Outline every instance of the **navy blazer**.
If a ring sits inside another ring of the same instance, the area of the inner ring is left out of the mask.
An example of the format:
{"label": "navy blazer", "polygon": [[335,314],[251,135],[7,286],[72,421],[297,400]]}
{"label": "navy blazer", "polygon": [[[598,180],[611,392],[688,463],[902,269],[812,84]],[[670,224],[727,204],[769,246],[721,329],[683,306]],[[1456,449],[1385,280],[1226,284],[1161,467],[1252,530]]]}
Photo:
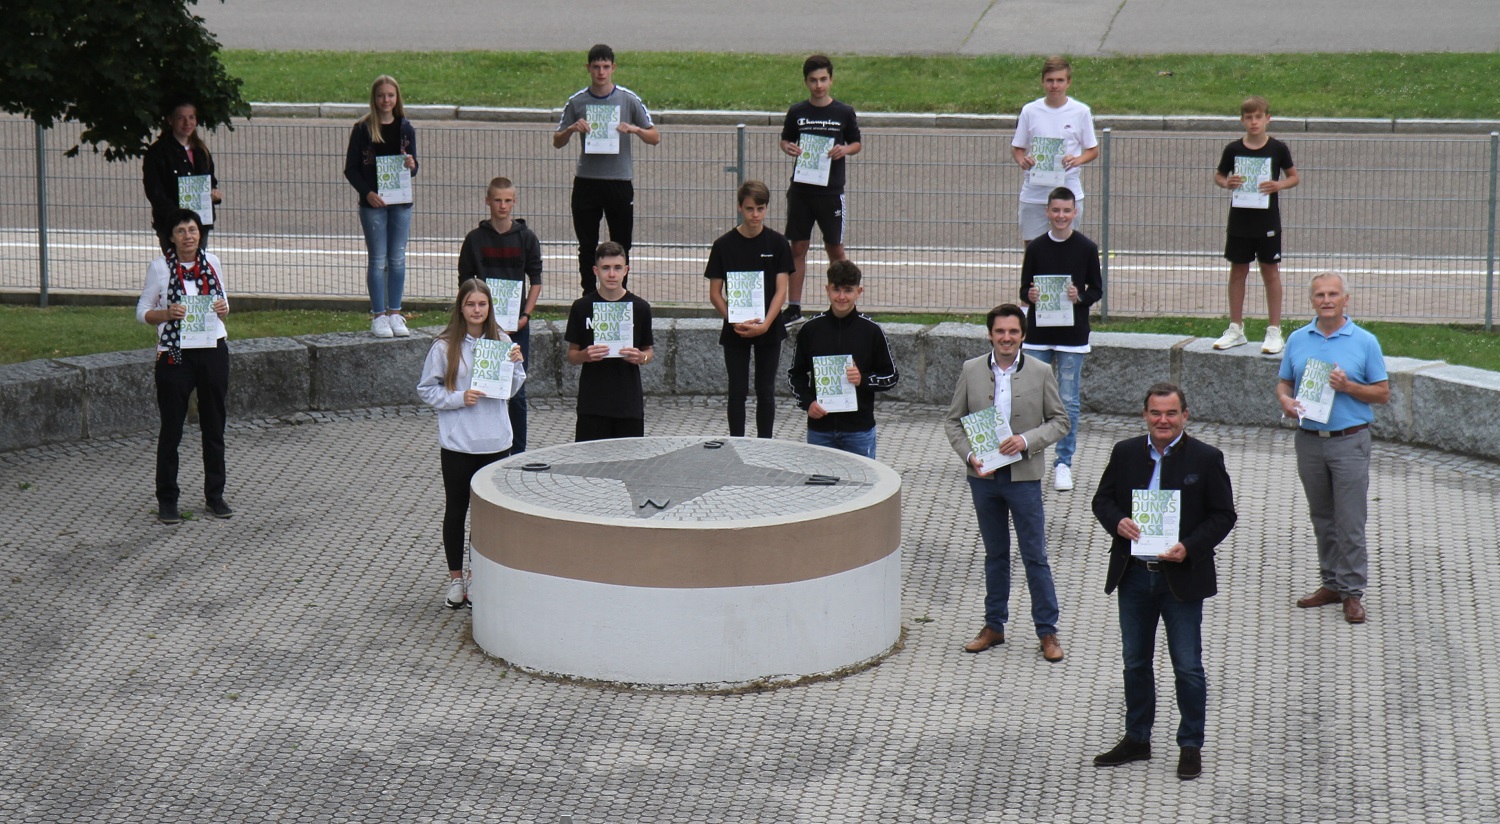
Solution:
{"label": "navy blazer", "polygon": [[[1227,536],[1237,521],[1231,484],[1221,451],[1185,434],[1163,460],[1159,489],[1183,491],[1179,538],[1186,550],[1185,561],[1161,563],[1171,591],[1178,600],[1202,600],[1217,593],[1214,550]],[[1092,500],[1094,515],[1113,538],[1105,591],[1110,594],[1118,585],[1130,562],[1130,542],[1115,532],[1121,520],[1130,516],[1132,490],[1148,488],[1154,466],[1146,435],[1117,442]]]}

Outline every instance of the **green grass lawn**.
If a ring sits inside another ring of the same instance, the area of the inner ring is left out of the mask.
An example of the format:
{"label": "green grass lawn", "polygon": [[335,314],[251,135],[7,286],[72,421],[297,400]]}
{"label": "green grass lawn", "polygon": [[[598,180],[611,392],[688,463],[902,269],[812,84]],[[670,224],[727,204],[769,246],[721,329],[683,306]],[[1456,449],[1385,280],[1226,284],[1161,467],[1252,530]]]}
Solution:
{"label": "green grass lawn", "polygon": [[[1101,114],[1204,114],[1237,116],[1239,100],[1253,93],[1268,97],[1274,115],[1296,116],[1484,119],[1496,117],[1493,79],[1500,74],[1500,53],[1357,53],[1353,54],[1181,55],[1076,58],[1073,94]],[[367,102],[370,82],[379,74],[391,74],[401,82],[405,102],[554,108],[587,83],[584,52],[286,52],[227,50],[222,56],[229,73],[243,79],[246,100],[289,102]],[[1040,94],[1040,56],[881,56],[835,55],[835,95],[863,111],[1012,113]],[[805,95],[799,71],[804,56],[683,52],[622,52],[615,80],[639,93],[652,109],[745,109],[782,111]]]}
{"label": "green grass lawn", "polygon": [[[0,305],[0,364],[39,359],[148,348],[155,346],[154,329],[134,321],[133,307],[33,307]],[[1386,355],[1438,360],[1500,372],[1500,334],[1488,334],[1473,327],[1428,325],[1416,326],[1376,322],[1363,324],[1379,337]],[[368,316],[358,312],[318,310],[235,311],[227,321],[231,339],[368,330]],[[1094,324],[1097,331],[1170,333],[1215,339],[1224,329],[1223,319],[1185,318],[1154,318],[1146,319],[1112,319],[1108,324]],[[963,316],[885,314],[876,316],[877,321],[931,324],[952,320],[982,324],[983,315]],[[438,326],[447,322],[446,312],[407,312],[410,326]],[[1249,320],[1246,335],[1258,342],[1264,334],[1264,321]],[[561,314],[537,313],[540,319],[559,320]]]}

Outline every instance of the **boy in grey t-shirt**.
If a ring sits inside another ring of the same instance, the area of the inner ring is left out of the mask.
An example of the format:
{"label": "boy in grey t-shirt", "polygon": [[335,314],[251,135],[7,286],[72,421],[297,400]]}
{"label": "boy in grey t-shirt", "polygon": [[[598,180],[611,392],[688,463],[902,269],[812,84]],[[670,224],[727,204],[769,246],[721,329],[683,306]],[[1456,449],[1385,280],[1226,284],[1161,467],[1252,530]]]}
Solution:
{"label": "boy in grey t-shirt", "polygon": [[[594,257],[599,241],[600,218],[608,222],[610,237],[628,252],[632,242],[634,189],[630,135],[637,135],[648,145],[657,145],[661,138],[644,104],[635,93],[612,82],[616,59],[610,46],[597,44],[588,53],[589,86],[568,99],[552,141],[555,148],[565,147],[575,132],[581,135],[582,149],[577,166],[571,197],[571,208],[579,249],[580,284],[584,295],[595,290]],[[590,127],[590,120],[603,126]]]}

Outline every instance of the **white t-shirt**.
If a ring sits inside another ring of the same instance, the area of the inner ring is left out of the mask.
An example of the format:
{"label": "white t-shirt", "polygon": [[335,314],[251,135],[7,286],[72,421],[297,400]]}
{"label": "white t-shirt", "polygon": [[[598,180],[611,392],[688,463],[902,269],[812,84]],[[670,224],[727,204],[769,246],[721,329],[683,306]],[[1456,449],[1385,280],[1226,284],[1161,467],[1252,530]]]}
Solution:
{"label": "white t-shirt", "polygon": [[[1064,154],[1076,156],[1098,145],[1095,134],[1091,111],[1087,105],[1068,97],[1063,106],[1054,109],[1046,105],[1045,98],[1040,98],[1024,106],[1019,116],[1016,132],[1011,145],[1029,150],[1033,136],[1064,138]],[[1031,184],[1029,171],[1020,193],[1020,202],[1045,204],[1052,187]],[[1080,169],[1076,167],[1067,172],[1065,184],[1079,201],[1084,198]]]}

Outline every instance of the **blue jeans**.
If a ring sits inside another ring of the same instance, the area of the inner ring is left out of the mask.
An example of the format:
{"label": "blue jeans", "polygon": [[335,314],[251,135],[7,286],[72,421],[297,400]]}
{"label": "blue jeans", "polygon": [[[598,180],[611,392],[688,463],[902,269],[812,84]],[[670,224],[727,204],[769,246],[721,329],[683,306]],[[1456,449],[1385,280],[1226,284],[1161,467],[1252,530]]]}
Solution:
{"label": "blue jeans", "polygon": [[1010,590],[1010,538],[1008,518],[1014,523],[1032,604],[1032,615],[1038,638],[1055,633],[1059,609],[1047,553],[1040,481],[1010,481],[1010,467],[1002,467],[990,478],[967,477],[985,551],[985,625],[1002,632],[1008,619],[1008,601]]}
{"label": "blue jeans", "polygon": [[1056,463],[1071,466],[1072,457],[1075,453],[1080,410],[1080,398],[1081,376],[1084,354],[1051,350],[1028,350],[1024,354],[1051,365],[1058,381],[1059,389],[1070,423],[1070,431],[1055,445]]}
{"label": "blue jeans", "polygon": [[836,432],[825,432],[809,429],[807,433],[807,444],[830,447],[872,459],[876,459],[876,426],[864,431]]}
{"label": "blue jeans", "polygon": [[380,314],[401,309],[406,271],[405,254],[412,216],[411,204],[401,204],[378,208],[360,206],[359,215],[368,252],[367,287],[371,301],[371,314]]}
{"label": "blue jeans", "polygon": [[1176,698],[1181,718],[1177,733],[1178,747],[1202,747],[1205,733],[1207,694],[1206,674],[1202,665],[1201,642],[1202,600],[1180,601],[1171,593],[1164,573],[1145,570],[1132,563],[1117,588],[1124,663],[1123,675],[1126,701],[1126,736],[1137,741],[1149,741],[1154,720],[1156,700],[1153,660],[1158,617],[1165,626],[1170,656],[1175,675]]}
{"label": "blue jeans", "polygon": [[[513,443],[509,453],[513,455],[525,452],[527,445],[527,402],[526,381],[520,387],[507,402],[509,418],[513,433]],[[528,318],[527,324],[516,332],[510,334],[512,341],[520,346],[524,361],[529,367],[531,322]]]}

